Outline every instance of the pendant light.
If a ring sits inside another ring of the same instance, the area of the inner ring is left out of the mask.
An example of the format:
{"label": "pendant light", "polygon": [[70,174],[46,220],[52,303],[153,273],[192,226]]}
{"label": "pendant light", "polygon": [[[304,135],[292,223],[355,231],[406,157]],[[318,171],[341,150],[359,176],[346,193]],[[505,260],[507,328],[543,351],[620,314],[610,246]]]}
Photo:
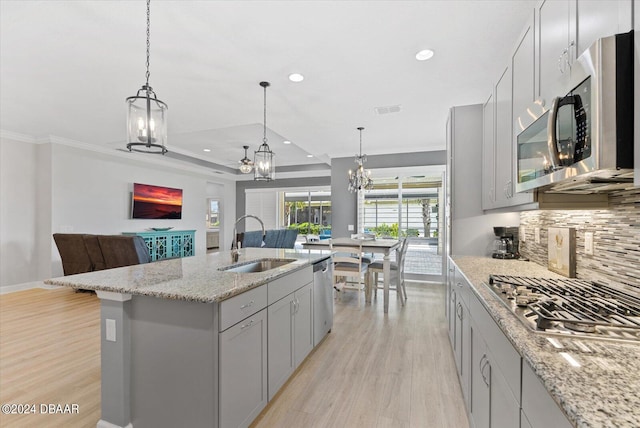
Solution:
{"label": "pendant light", "polygon": [[274,153],[270,149],[267,143],[266,130],[267,129],[266,122],[266,89],[271,83],[265,81],[258,83],[264,90],[264,114],[263,137],[263,142],[260,146],[257,151],[254,152],[254,180],[259,181],[270,181],[275,179]]}
{"label": "pendant light", "polygon": [[247,156],[247,151],[250,147],[246,145],[244,146],[243,147],[245,152],[244,157],[244,158],[239,161],[240,164],[239,169],[241,173],[246,174],[251,173],[253,169],[253,163]]}
{"label": "pendant light", "polygon": [[127,150],[136,152],[164,154],[167,152],[166,146],[167,130],[167,104],[159,100],[149,84],[150,73],[149,69],[150,47],[150,0],[147,0],[147,20],[146,67],[146,82],[135,96],[126,98],[127,110]]}
{"label": "pendant light", "polygon": [[359,155],[356,155],[355,162],[359,165],[355,171],[349,170],[348,174],[349,178],[348,190],[351,192],[358,192],[362,190],[371,190],[373,187],[373,181],[370,176],[372,171],[364,169],[364,164],[367,160],[366,155],[362,155],[362,135],[363,127],[358,127],[357,129],[360,133],[360,150]]}

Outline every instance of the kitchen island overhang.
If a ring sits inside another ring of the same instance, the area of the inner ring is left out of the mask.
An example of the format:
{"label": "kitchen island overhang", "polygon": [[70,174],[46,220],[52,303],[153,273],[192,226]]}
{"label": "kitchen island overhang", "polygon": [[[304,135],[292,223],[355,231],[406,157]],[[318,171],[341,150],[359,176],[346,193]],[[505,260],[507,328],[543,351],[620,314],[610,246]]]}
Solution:
{"label": "kitchen island overhang", "polygon": [[[45,283],[95,291],[101,300],[101,350],[102,394],[100,427],[226,426],[225,421],[234,420],[230,410],[222,410],[220,405],[221,355],[229,355],[220,349],[221,337],[236,328],[247,336],[256,333],[257,352],[242,352],[237,358],[248,360],[249,368],[245,371],[261,378],[252,380],[261,388],[253,388],[255,406],[232,411],[248,413],[248,419],[239,419],[240,427],[249,424],[267,403],[266,328],[267,303],[312,282],[312,265],[330,257],[328,251],[248,248],[241,250],[238,261],[234,263],[230,251],[50,279]],[[263,259],[292,261],[262,272],[238,273],[224,268]]]}

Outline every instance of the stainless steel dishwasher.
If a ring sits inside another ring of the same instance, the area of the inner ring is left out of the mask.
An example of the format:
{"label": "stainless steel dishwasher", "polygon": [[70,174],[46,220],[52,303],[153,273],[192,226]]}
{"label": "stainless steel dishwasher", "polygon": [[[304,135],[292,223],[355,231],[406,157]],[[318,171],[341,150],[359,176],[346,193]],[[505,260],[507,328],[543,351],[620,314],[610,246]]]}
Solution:
{"label": "stainless steel dishwasher", "polygon": [[332,269],[331,258],[314,263],[313,268],[314,318],[314,347],[331,331],[333,323],[333,292]]}

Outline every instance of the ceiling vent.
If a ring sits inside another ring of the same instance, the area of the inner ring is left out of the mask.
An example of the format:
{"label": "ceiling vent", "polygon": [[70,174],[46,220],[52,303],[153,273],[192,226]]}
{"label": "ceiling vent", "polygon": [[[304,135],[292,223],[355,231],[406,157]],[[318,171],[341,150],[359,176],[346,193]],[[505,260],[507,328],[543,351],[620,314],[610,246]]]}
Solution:
{"label": "ceiling vent", "polygon": [[376,114],[380,115],[393,113],[397,113],[401,111],[401,105],[394,105],[390,106],[387,106],[375,107],[374,110]]}

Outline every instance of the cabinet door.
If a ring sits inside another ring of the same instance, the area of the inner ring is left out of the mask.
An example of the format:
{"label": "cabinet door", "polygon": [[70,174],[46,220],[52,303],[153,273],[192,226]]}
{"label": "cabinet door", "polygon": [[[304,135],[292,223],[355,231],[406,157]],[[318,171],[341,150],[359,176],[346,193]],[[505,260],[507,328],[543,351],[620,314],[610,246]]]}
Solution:
{"label": "cabinet door", "polygon": [[[463,375],[462,374],[462,360],[463,342],[462,344],[463,336],[462,331],[463,327],[464,307],[462,303],[462,299],[457,298],[456,307],[455,318],[456,316],[455,325],[455,336],[454,353],[456,366],[459,376]],[[459,297],[459,293],[455,296]]]}
{"label": "cabinet door", "polygon": [[449,319],[449,336],[452,347],[455,354],[455,348],[456,338],[455,340],[456,332],[455,326],[456,324],[456,291],[451,284],[449,287],[450,288],[449,292],[450,292],[448,301],[449,307],[450,318]]}
{"label": "cabinet door", "polygon": [[511,70],[508,66],[502,74],[496,85],[495,90],[496,115],[495,119],[496,129],[496,161],[495,165],[496,183],[496,207],[504,207],[509,205],[509,199],[512,187],[512,164],[513,160],[512,155],[512,85]]}
{"label": "cabinet door", "polygon": [[536,428],[547,428],[551,427],[558,428],[570,428],[571,424],[551,396],[540,380],[531,368],[528,363],[523,363],[522,368],[522,411],[526,416],[531,427]]}
{"label": "cabinet door", "polygon": [[292,373],[295,367],[293,352],[293,340],[294,294],[292,293],[272,304],[268,308],[268,392],[269,399],[270,401]]}
{"label": "cabinet door", "polygon": [[591,46],[598,39],[620,33],[629,32],[632,28],[632,0],[591,0],[587,1],[579,1],[577,5],[577,46],[576,55],[578,56]]}
{"label": "cabinet door", "polygon": [[221,427],[247,427],[267,404],[267,310],[263,309],[252,316],[231,327],[219,335],[219,415]]}
{"label": "cabinet door", "polygon": [[495,150],[495,109],[494,96],[493,92],[483,106],[483,130],[482,165],[482,207],[484,211],[495,207],[495,193],[496,189],[495,174],[496,165],[495,160],[496,153]]}
{"label": "cabinet door", "polygon": [[302,362],[313,348],[313,284],[311,282],[294,293],[295,310],[294,323],[294,360],[296,368]]}
{"label": "cabinet door", "polygon": [[476,428],[489,428],[490,424],[490,377],[487,371],[486,365],[487,361],[486,345],[477,327],[472,320],[471,325],[471,411],[472,425]]}
{"label": "cabinet door", "polygon": [[526,110],[536,101],[535,82],[535,41],[534,36],[535,30],[534,26],[533,13],[519,39],[512,57],[512,82],[513,86],[512,105],[514,121],[513,125],[514,131],[513,137],[515,142],[517,137],[527,126],[531,120]]}
{"label": "cabinet door", "polygon": [[470,316],[468,308],[463,303],[462,334],[462,338],[461,342],[462,346],[461,353],[461,368],[462,390],[465,403],[467,403],[467,407],[469,407],[471,390],[471,333]]}
{"label": "cabinet door", "polygon": [[507,428],[518,427],[520,423],[520,406],[511,393],[511,390],[499,368],[493,361],[490,355],[487,361],[487,369],[485,369],[485,375],[490,375],[490,424],[491,428]]}
{"label": "cabinet door", "polygon": [[554,97],[564,95],[571,88],[567,87],[569,81],[570,73],[568,69],[571,19],[570,15],[571,3],[575,3],[575,0],[545,0],[538,9],[539,27],[539,95],[547,107],[551,107],[551,102]]}

